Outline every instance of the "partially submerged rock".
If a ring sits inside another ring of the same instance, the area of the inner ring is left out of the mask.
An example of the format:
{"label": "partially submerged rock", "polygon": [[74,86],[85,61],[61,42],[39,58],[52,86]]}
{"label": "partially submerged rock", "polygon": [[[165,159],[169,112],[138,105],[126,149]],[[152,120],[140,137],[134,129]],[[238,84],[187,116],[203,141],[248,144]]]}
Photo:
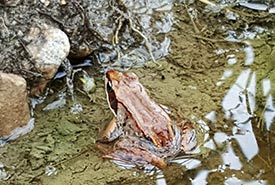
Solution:
{"label": "partially submerged rock", "polygon": [[33,64],[42,75],[42,77],[35,87],[32,88],[31,93],[33,95],[39,95],[45,88],[48,81],[53,78],[62,61],[66,58],[69,53],[70,49],[70,45],[69,40],[67,36],[64,32],[57,28],[52,27],[45,24],[40,27],[31,27],[29,34],[25,37],[25,41],[30,42],[26,47],[28,51],[31,56],[31,60],[33,60]]}
{"label": "partially submerged rock", "polygon": [[0,117],[0,137],[10,135],[11,132],[18,127],[25,125],[29,122],[30,118],[30,112],[28,104],[28,99],[27,95],[26,82],[23,78],[17,75],[12,74],[4,73],[0,71],[0,112],[1,112]]}

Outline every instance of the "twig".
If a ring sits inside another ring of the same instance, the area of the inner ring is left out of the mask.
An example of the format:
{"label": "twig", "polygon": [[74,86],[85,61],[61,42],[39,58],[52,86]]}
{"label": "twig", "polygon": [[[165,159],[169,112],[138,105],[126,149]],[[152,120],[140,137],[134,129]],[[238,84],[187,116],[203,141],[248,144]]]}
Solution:
{"label": "twig", "polygon": [[60,20],[52,15],[52,14],[44,12],[44,11],[37,9],[37,12],[43,15],[45,15],[49,17],[54,21],[61,25],[63,28],[70,28],[70,26],[65,25],[65,23]]}
{"label": "twig", "polygon": [[[230,41],[223,39],[213,39],[198,35],[190,35],[195,38],[200,39],[207,41],[214,42],[212,43],[221,42],[227,42],[232,43],[232,41]],[[237,41],[239,42],[233,42],[236,43],[244,43],[241,41]]]}
{"label": "twig", "polygon": [[119,42],[118,35],[120,30],[122,26],[122,21],[121,20],[122,16],[121,15],[118,19],[118,25],[116,31],[115,29],[115,33],[112,39],[113,45],[119,44],[117,43]]}
{"label": "twig", "polygon": [[210,1],[206,0],[198,0],[201,2],[211,6],[218,6],[216,4]]}
{"label": "twig", "polygon": [[29,56],[30,57],[32,57],[32,55],[31,55],[29,50],[25,45],[21,39],[18,39],[18,40],[22,46]]}
{"label": "twig", "polygon": [[153,55],[152,50],[147,37],[137,29],[135,28],[131,19],[129,19],[130,27],[130,28],[141,36],[145,41],[145,45],[147,48],[149,52],[151,58],[154,63],[156,63],[159,67],[163,66],[161,64],[157,63]]}
{"label": "twig", "polygon": [[[131,17],[129,12],[126,13],[122,11],[116,7],[112,5],[109,6],[113,6],[111,7],[126,19],[129,21],[130,26],[131,30],[132,30],[142,37],[144,39],[146,48],[147,48],[151,58],[153,62],[157,64],[160,68],[161,66],[161,64],[157,63],[153,55],[152,50],[147,37],[140,31],[136,28],[134,24],[132,19],[129,17]],[[122,6],[124,6],[123,4]]]}
{"label": "twig", "polygon": [[194,28],[194,30],[196,33],[200,33],[200,31],[196,25],[196,23],[195,23],[193,18],[189,11],[188,12],[188,8],[186,4],[185,3],[185,7],[188,15]]}
{"label": "twig", "polygon": [[117,54],[117,58],[119,61],[121,56],[120,51],[116,46],[119,42],[119,40],[118,35],[120,30],[122,26],[122,22],[121,20],[122,16],[121,16],[119,17],[118,18],[118,25],[116,31],[115,29],[115,33],[113,37],[112,38],[112,43],[114,47]]}
{"label": "twig", "polygon": [[272,167],[259,153],[258,155],[257,155],[262,162],[271,170],[272,170],[272,171],[275,175],[275,168]]}
{"label": "twig", "polygon": [[80,4],[80,3],[76,1],[72,1],[73,5],[77,8],[78,8],[82,18],[82,25],[85,25],[86,19],[85,12],[83,8]]}
{"label": "twig", "polygon": [[9,30],[5,23],[5,21],[1,16],[0,19],[4,28],[7,32],[9,34],[10,34]]}

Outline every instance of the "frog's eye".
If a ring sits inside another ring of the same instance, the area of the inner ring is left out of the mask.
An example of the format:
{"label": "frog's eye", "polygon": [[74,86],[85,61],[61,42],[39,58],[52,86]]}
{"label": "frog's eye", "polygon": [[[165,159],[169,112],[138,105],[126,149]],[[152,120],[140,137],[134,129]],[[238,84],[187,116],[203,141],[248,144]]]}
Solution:
{"label": "frog's eye", "polygon": [[111,81],[108,81],[107,84],[107,92],[110,93],[114,92],[114,90],[113,90]]}

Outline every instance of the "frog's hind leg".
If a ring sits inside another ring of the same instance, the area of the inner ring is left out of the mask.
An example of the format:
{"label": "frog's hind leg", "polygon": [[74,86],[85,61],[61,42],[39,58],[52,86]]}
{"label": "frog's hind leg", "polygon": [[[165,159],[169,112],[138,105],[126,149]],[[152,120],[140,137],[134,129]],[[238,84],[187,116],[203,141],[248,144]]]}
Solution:
{"label": "frog's hind leg", "polygon": [[147,151],[142,150],[138,148],[130,148],[126,149],[120,149],[112,152],[108,154],[103,156],[103,158],[110,159],[116,161],[122,162],[124,164],[129,165],[133,165],[137,167],[144,167],[147,165],[152,165],[157,167],[161,169],[165,168],[167,165],[167,164],[164,159],[161,158],[156,156],[153,154]]}
{"label": "frog's hind leg", "polygon": [[109,159],[110,159],[124,163],[130,165],[134,165],[138,167],[144,167],[148,165],[152,165],[160,168],[164,168],[168,165],[167,164],[165,160],[165,156],[162,155],[162,149],[155,147],[155,146],[152,142],[139,138],[133,137],[127,136],[129,137],[124,137],[119,140],[115,143],[113,151],[109,153],[105,152],[106,153],[108,153],[103,157]]}

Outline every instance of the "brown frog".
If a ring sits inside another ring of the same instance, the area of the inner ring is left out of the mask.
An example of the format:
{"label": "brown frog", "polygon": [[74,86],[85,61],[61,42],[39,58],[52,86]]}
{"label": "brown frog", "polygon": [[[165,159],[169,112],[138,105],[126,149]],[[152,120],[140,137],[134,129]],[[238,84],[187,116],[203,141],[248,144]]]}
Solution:
{"label": "brown frog", "polygon": [[138,166],[142,166],[149,164],[162,168],[166,167],[168,158],[174,157],[181,152],[185,152],[191,150],[196,144],[196,135],[194,129],[189,121],[182,122],[176,125],[171,123],[172,122],[166,111],[152,100],[151,100],[142,84],[139,82],[138,78],[134,73],[126,72],[120,72],[113,70],[111,70],[106,73],[105,84],[107,99],[110,107],[115,117],[109,124],[102,135],[103,141],[110,142],[117,139],[112,150],[107,151],[107,149],[98,144],[98,147],[108,153],[103,157],[130,163]]}

